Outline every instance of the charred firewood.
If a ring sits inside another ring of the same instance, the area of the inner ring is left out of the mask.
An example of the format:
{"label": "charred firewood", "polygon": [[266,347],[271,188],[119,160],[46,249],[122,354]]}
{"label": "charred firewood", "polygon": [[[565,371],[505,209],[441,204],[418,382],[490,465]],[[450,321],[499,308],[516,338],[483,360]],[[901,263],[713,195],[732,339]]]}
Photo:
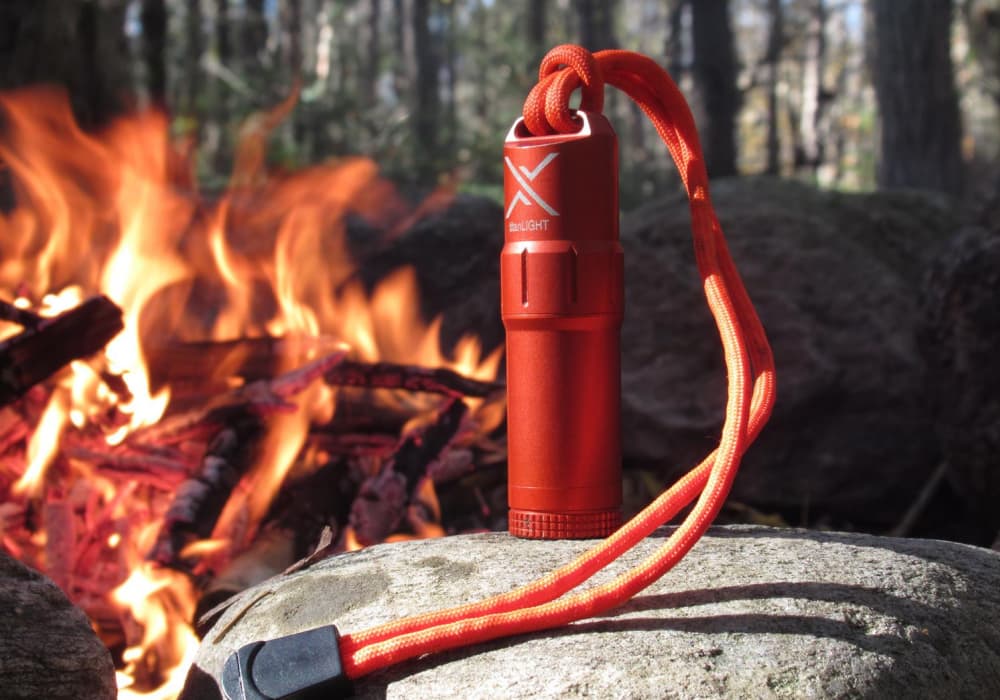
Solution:
{"label": "charred firewood", "polygon": [[387,460],[377,474],[365,480],[351,508],[350,521],[358,541],[364,545],[381,542],[399,527],[419,485],[455,437],[466,414],[466,407],[463,401],[453,398],[438,414],[435,421],[404,436],[393,456]]}
{"label": "charred firewood", "polygon": [[266,527],[259,532],[250,547],[232,560],[207,586],[199,599],[192,621],[199,637],[203,638],[226,609],[224,603],[240,592],[280,573],[295,561],[294,544],[296,533],[277,527]]}
{"label": "charred firewood", "polygon": [[[273,376],[283,356],[291,349],[299,351],[309,348],[320,351],[338,345],[332,338],[324,337],[297,340],[293,345],[286,338],[262,337],[221,341],[175,342],[147,347],[152,380],[157,384],[168,383],[176,394],[196,398],[209,385],[220,385],[231,377],[241,377],[249,382]],[[503,386],[500,382],[484,382],[467,378],[451,370],[381,362],[372,364],[353,360],[344,362],[326,374],[326,382],[333,386],[373,389],[396,389],[417,392],[427,392],[455,396],[483,397]]]}
{"label": "charred firewood", "polygon": [[72,569],[73,555],[76,543],[75,522],[72,504],[66,500],[49,500],[42,507],[46,538],[45,545],[45,553],[47,565],[46,574],[65,592],[71,591],[73,573]]}
{"label": "charred firewood", "polygon": [[176,341],[159,344],[153,343],[145,348],[152,382],[157,385],[170,384],[173,394],[179,394],[182,400],[189,395],[195,399],[204,393],[207,386],[210,390],[224,386],[231,377],[241,377],[248,383],[273,377],[280,369],[282,361],[289,353],[310,350],[329,353],[339,345],[329,338],[297,338],[291,342],[286,338],[265,336],[214,341]]}
{"label": "charred firewood", "polygon": [[251,412],[262,417],[276,413],[295,411],[297,407],[289,400],[341,361],[346,353],[337,351],[296,369],[269,380],[259,380],[229,392],[197,408],[178,414],[166,417],[154,425],[134,432],[129,438],[129,442],[138,445],[169,445],[195,437],[209,435],[246,413]]}
{"label": "charred firewood", "polygon": [[20,414],[10,408],[4,408],[0,410],[0,455],[4,454],[12,445],[26,439],[30,433],[30,428],[27,422],[23,420]]}
{"label": "charred firewood", "polygon": [[181,552],[187,545],[210,536],[221,513],[233,490],[254,462],[264,430],[263,420],[257,414],[247,411],[217,432],[206,448],[200,467],[196,474],[181,483],[165,516],[162,528],[147,558],[165,566],[176,568],[186,568],[181,559]]}
{"label": "charred firewood", "polygon": [[376,459],[387,457],[394,452],[399,441],[399,431],[394,435],[387,433],[349,433],[343,434],[326,432],[319,430],[312,430],[307,437],[307,446],[322,450],[328,454],[341,456],[349,458],[363,458],[368,457]]}
{"label": "charred firewood", "polygon": [[153,454],[142,454],[117,450],[102,450],[76,445],[69,445],[62,450],[65,457],[94,464],[101,472],[119,475],[126,475],[132,479],[149,484],[164,491],[174,490],[182,482],[191,470],[188,464],[178,457]]}
{"label": "charred firewood", "polygon": [[[43,317],[28,309],[23,309],[0,299],[0,320],[7,321],[21,326],[26,329],[35,329],[47,320]],[[98,373],[102,380],[124,403],[132,399],[131,393],[122,376],[110,372],[106,369],[99,369]]]}
{"label": "charred firewood", "polygon": [[286,481],[263,519],[263,525],[251,545],[236,557],[212,579],[201,596],[194,616],[201,627],[205,614],[233,595],[270,577],[281,573],[324,544],[332,542],[333,533],[340,533],[347,523],[352,502],[357,492],[361,479],[343,458],[318,468],[306,475]]}
{"label": "charred firewood", "polygon": [[303,475],[286,480],[264,518],[263,525],[251,545],[227,564],[204,589],[195,611],[196,629],[201,637],[214,623],[225,609],[219,605],[239,592],[277,574],[303,567],[303,557],[321,557],[334,552],[335,538],[347,523],[350,510],[362,478],[343,457]]}
{"label": "charred firewood", "polygon": [[443,368],[431,368],[382,362],[372,364],[355,361],[345,361],[325,374],[325,381],[330,385],[356,387],[374,389],[398,389],[416,392],[425,392],[441,394],[453,397],[469,397],[484,398],[502,386],[495,382],[485,382],[471,379],[451,370]]}
{"label": "charred firewood", "polygon": [[0,320],[7,321],[21,326],[27,329],[35,328],[43,322],[44,318],[28,310],[23,309],[3,300],[0,300]]}
{"label": "charred firewood", "polygon": [[336,533],[340,532],[348,522],[352,504],[363,479],[363,475],[358,468],[352,466],[346,458],[339,457],[306,475],[286,481],[265,518],[269,526],[295,533],[294,538],[296,560],[314,548],[323,530],[328,527]]}
{"label": "charred firewood", "polygon": [[78,306],[52,318],[48,318],[14,336],[0,342],[0,406],[6,405],[23,395],[34,385],[46,379],[73,360],[87,357],[101,350],[123,328],[122,311],[106,297],[98,296],[87,300]]}
{"label": "charred firewood", "polygon": [[[197,473],[181,484],[168,511],[156,542],[147,557],[163,565],[181,568],[180,554],[185,546],[210,535],[232,491],[254,462],[258,445],[265,432],[264,415],[272,410],[296,410],[296,406],[288,401],[341,360],[344,352],[337,352],[267,381],[261,380],[240,389],[224,399],[222,403],[204,412],[193,425],[189,419],[182,425],[190,431],[194,425],[203,426],[224,418],[226,424],[211,438]],[[178,427],[170,429],[175,435]]]}

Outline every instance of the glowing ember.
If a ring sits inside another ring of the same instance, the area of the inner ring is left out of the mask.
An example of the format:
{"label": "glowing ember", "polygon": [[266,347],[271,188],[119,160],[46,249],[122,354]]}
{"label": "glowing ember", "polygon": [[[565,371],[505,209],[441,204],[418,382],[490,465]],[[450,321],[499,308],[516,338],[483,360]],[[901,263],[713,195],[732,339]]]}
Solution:
{"label": "glowing ember", "polygon": [[[272,177],[262,168],[266,136],[293,107],[294,95],[271,112],[248,119],[229,193],[209,202],[190,189],[191,157],[170,142],[166,115],[150,112],[119,120],[100,134],[86,134],[74,123],[64,94],[36,88],[0,95],[0,161],[11,176],[16,207],[0,214],[0,299],[44,317],[56,316],[101,293],[123,309],[124,327],[99,356],[74,362],[12,407],[0,408],[0,487],[8,493],[0,508],[0,542],[9,553],[50,574],[90,616],[110,647],[118,649],[120,698],[176,698],[198,642],[190,626],[199,595],[189,574],[216,571],[250,546],[263,517],[289,473],[303,465],[316,469],[329,458],[326,449],[307,444],[311,426],[330,424],[336,410],[336,390],[317,381],[286,396],[271,396],[259,386],[246,387],[238,371],[246,356],[241,341],[274,336],[275,376],[301,367],[346,345],[353,359],[450,368],[472,379],[493,380],[500,360],[499,350],[485,358],[476,338],[461,339],[452,358],[441,355],[438,319],[428,325],[420,318],[416,277],[412,270],[397,270],[368,295],[350,278],[354,270],[345,239],[345,220],[350,213],[395,236],[414,216],[365,158],[317,165],[283,177]],[[178,548],[188,573],[161,567],[148,560],[180,484],[197,469],[208,438],[185,426],[178,396],[193,389],[161,380],[147,359],[170,344],[233,341],[234,350],[198,381],[227,390],[251,390],[264,421],[257,460],[226,503],[212,533]],[[412,537],[442,536],[440,507],[430,479],[423,479],[404,517]],[[502,412],[487,404],[478,422],[485,431],[502,421]],[[361,547],[349,526],[340,535],[345,550]],[[0,321],[0,341],[19,333],[20,327]],[[150,437],[172,430],[181,436],[165,446]],[[430,398],[416,413],[430,415],[436,404]],[[42,505],[41,526],[28,514]]]}

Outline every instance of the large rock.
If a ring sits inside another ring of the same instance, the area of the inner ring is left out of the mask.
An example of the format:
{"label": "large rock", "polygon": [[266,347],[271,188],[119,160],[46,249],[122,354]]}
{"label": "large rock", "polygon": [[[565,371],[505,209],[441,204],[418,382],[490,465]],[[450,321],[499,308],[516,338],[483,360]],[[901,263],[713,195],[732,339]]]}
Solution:
{"label": "large rock", "polygon": [[[823,516],[858,527],[884,528],[896,523],[939,460],[938,444],[925,400],[924,365],[914,338],[920,315],[919,290],[929,259],[955,226],[946,203],[918,193],[847,194],[821,191],[794,182],[763,179],[722,180],[713,185],[713,198],[737,263],[773,342],[778,370],[778,404],[770,426],[748,456],[733,495],[742,502],[797,515],[807,511],[810,521]],[[704,301],[693,257],[686,199],[678,194],[655,201],[622,220],[626,267],[626,318],[623,331],[623,441],[626,463],[659,469],[668,481],[716,446],[725,397],[725,379],[718,337]],[[479,333],[490,347],[502,341],[497,280],[502,234],[501,207],[480,199],[462,196],[450,207],[419,223],[386,252],[365,264],[364,274],[370,283],[401,263],[415,265],[427,315],[443,313],[448,341],[467,330]]]}
{"label": "large rock", "polygon": [[[365,678],[355,686],[359,698],[568,698],[819,697],[1000,698],[1000,553],[946,542],[749,527],[714,528],[677,567],[617,612],[558,630],[522,636],[409,662]],[[181,700],[219,699],[216,679],[229,652],[245,644],[336,622],[342,631],[355,631],[406,615],[471,601],[524,583],[565,562],[589,545],[585,542],[520,540],[493,533],[382,545],[328,559],[304,571],[270,580],[241,594],[205,638]],[[668,534],[661,530],[613,565],[613,574],[650,553]]]}
{"label": "large rock", "polygon": [[0,551],[0,682],[0,699],[46,700],[113,699],[117,696],[115,673],[110,654],[97,637],[83,611],[73,606],[63,592],[50,580]]}
{"label": "large rock", "polygon": [[[734,499],[796,515],[805,510],[859,527],[880,528],[896,522],[939,460],[932,416],[925,404],[924,365],[915,340],[920,317],[919,290],[928,261],[955,225],[946,204],[919,193],[848,194],[822,191],[792,182],[763,179],[722,180],[713,185],[713,199],[735,261],[771,339],[777,364],[778,400],[771,423],[748,455],[734,487]],[[628,457],[686,468],[715,447],[723,412],[725,379],[718,336],[703,299],[691,248],[687,200],[679,196],[651,204],[623,221],[622,236],[626,254],[627,307],[623,336],[623,443]]]}
{"label": "large rock", "polygon": [[935,416],[950,479],[988,531],[984,534],[990,541],[1000,527],[1000,461],[996,458],[1000,451],[1000,345],[1000,231],[992,233],[982,228],[971,228],[963,231],[948,242],[928,276],[924,297],[925,323],[920,336],[928,367],[929,408]]}

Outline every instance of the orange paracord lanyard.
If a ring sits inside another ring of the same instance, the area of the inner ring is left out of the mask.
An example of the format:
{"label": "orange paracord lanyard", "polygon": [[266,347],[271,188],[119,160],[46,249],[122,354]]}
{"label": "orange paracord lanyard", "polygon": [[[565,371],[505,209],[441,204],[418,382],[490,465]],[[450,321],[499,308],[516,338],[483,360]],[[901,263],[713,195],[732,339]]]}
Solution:
{"label": "orange paracord lanyard", "polygon": [[[619,530],[566,565],[537,580],[509,592],[466,605],[407,618],[341,637],[341,656],[346,676],[354,679],[406,659],[508,636],[552,628],[605,612],[629,600],[672,568],[705,532],[718,513],[730,489],[742,456],[769,418],[775,397],[774,361],[767,337],[731,258],[708,194],[708,178],[694,121],[685,99],[667,73],[651,59],[633,52],[612,50],[592,54],[579,46],[565,45],[550,50],[541,63],[539,81],[525,102],[523,114],[527,129],[534,135],[575,132],[579,127],[569,108],[570,95],[582,87],[581,110],[601,112],[606,82],[628,94],[646,113],[673,157],[689,197],[696,257],[707,301],[718,328],[724,348],[728,381],[727,408],[719,446],[699,464]],[[622,555],[697,498],[696,506],[659,549],[637,566],[606,584],[561,597]]]}
{"label": "orange paracord lanyard", "polygon": [[[524,586],[474,603],[402,619],[339,637],[339,667],[331,673],[353,680],[408,659],[503,637],[553,628],[603,613],[624,603],[664,575],[689,551],[711,525],[729,492],[742,457],[769,418],[775,399],[775,376],[772,352],[764,331],[731,258],[708,194],[708,178],[693,118],[681,93],[666,72],[649,58],[629,51],[611,50],[592,54],[579,46],[563,45],[551,50],[541,62],[539,82],[529,95],[523,109],[525,127],[535,136],[576,132],[579,127],[568,104],[574,90],[582,88],[581,111],[601,112],[605,82],[627,93],[647,114],[672,155],[689,197],[696,259],[709,308],[717,324],[725,354],[728,381],[727,406],[719,446],[700,463],[619,530],[566,565]],[[635,567],[604,584],[566,595],[678,514],[697,497],[697,503],[662,546]],[[248,645],[226,664],[245,676],[254,650]],[[331,632],[332,648],[338,649],[337,632]]]}

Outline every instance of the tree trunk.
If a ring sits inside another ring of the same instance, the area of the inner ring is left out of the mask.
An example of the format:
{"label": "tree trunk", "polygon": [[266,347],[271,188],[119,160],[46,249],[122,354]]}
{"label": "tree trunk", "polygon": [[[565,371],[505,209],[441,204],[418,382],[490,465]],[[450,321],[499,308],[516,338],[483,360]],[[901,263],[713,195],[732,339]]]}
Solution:
{"label": "tree trunk", "polygon": [[457,89],[458,85],[457,67],[458,63],[458,50],[457,43],[458,33],[456,25],[456,2],[448,2],[445,7],[447,21],[444,25],[446,34],[441,42],[445,48],[444,57],[444,71],[447,79],[444,121],[446,129],[446,155],[450,163],[457,147],[458,115],[457,111],[458,105]]}
{"label": "tree trunk", "polygon": [[769,175],[778,175],[780,171],[780,150],[778,98],[779,69],[784,42],[783,11],[781,0],[768,0],[768,12],[770,16],[770,24],[765,62],[767,67],[767,134],[766,149],[767,159],[765,172]]}
{"label": "tree trunk", "polygon": [[184,64],[184,84],[182,89],[181,108],[189,114],[195,112],[202,87],[202,77],[201,60],[205,47],[204,37],[202,32],[203,14],[200,0],[188,0],[185,27],[187,42]]}
{"label": "tree trunk", "polygon": [[301,77],[303,60],[301,36],[301,0],[284,0],[280,6],[281,46],[282,60],[292,79]]}
{"label": "tree trunk", "polygon": [[835,57],[836,70],[832,80],[825,120],[828,128],[824,158],[828,173],[822,177],[824,183],[839,183],[845,174],[845,155],[848,145],[847,132],[843,118],[846,107],[855,97],[863,72],[863,55],[857,55],[851,44],[845,12],[831,12],[827,26],[827,34],[828,54]]}
{"label": "tree trunk", "polygon": [[245,0],[245,16],[241,34],[242,48],[242,58],[248,68],[254,69],[259,65],[261,56],[265,50],[268,38],[268,29],[265,14],[265,0]]}
{"label": "tree trunk", "polygon": [[439,91],[439,60],[430,28],[431,0],[413,0],[413,12],[412,23],[416,72],[413,123],[415,140],[416,175],[420,184],[431,184],[437,171],[438,122],[441,109]]}
{"label": "tree trunk", "polygon": [[369,0],[368,34],[367,53],[365,67],[365,83],[363,87],[365,103],[370,108],[376,104],[376,89],[380,71],[380,57],[381,53],[380,40],[381,0]]}
{"label": "tree trunk", "polygon": [[728,0],[698,0],[691,3],[693,43],[693,75],[696,89],[695,116],[700,130],[709,175],[713,177],[736,175],[735,118],[740,103],[736,83],[736,67]]}
{"label": "tree trunk", "polygon": [[[486,46],[490,37],[490,19],[485,0],[474,0],[472,12],[472,26],[477,46]],[[483,115],[488,114],[490,109],[490,92],[486,80],[478,80],[474,82],[475,87],[474,100],[476,113]]]}
{"label": "tree trunk", "polygon": [[801,152],[796,154],[797,165],[806,167],[814,173],[823,162],[824,154],[823,132],[821,123],[827,102],[823,82],[826,65],[826,9],[824,0],[813,0],[807,26],[804,48],[804,62],[802,68],[802,105],[799,124]]}
{"label": "tree trunk", "polygon": [[[211,85],[213,107],[209,112],[211,121],[215,123],[221,138],[215,138],[212,156],[213,167],[219,172],[225,172],[229,165],[226,149],[221,147],[227,130],[230,117],[230,89],[217,73]],[[215,0],[215,47],[219,65],[224,69],[232,69],[232,39],[229,18],[229,0]]]}
{"label": "tree trunk", "polygon": [[952,0],[913,0],[903,3],[892,0],[871,0],[874,24],[874,81],[880,121],[880,148],[877,176],[880,188],[920,188],[957,195],[962,191],[963,167],[960,149],[961,127],[950,52],[950,33],[952,22]]}
{"label": "tree trunk", "polygon": [[664,49],[667,60],[667,70],[676,83],[680,85],[685,70],[684,45],[684,16],[685,8],[689,5],[688,0],[667,0],[667,32]]}
{"label": "tree trunk", "polygon": [[393,66],[393,80],[394,90],[400,101],[411,102],[408,93],[412,86],[415,76],[413,61],[414,52],[413,41],[413,25],[409,18],[410,11],[412,7],[412,0],[393,0],[393,9],[394,19],[393,28],[395,48]]}
{"label": "tree trunk", "polygon": [[1000,108],[1000,3],[996,0],[965,0],[960,3],[963,20],[972,54],[983,78],[981,88],[991,97],[996,107]]}
{"label": "tree trunk", "polygon": [[123,31],[126,5],[123,0],[86,1],[76,0],[10,0],[0,3],[0,89],[10,89],[38,83],[51,83],[65,87],[68,92],[78,121],[85,126],[94,126],[105,121],[124,107],[123,96],[127,92],[130,60]]}
{"label": "tree trunk", "polygon": [[224,66],[230,61],[232,54],[228,10],[228,0],[216,0],[216,22],[215,29],[216,47],[220,63]]}
{"label": "tree trunk", "polygon": [[167,88],[166,44],[167,34],[167,15],[165,0],[143,0],[140,15],[143,35],[143,54],[146,73],[146,83],[152,105],[165,109]]}
{"label": "tree trunk", "polygon": [[548,0],[527,0],[527,27],[526,31],[529,49],[528,64],[529,75],[533,78],[537,72],[537,68],[542,58],[550,47],[547,44],[547,32]]}
{"label": "tree trunk", "polygon": [[614,19],[617,0],[573,0],[577,15],[580,29],[579,33],[581,45],[593,52],[614,47],[616,43],[614,39]]}
{"label": "tree trunk", "polygon": [[[302,0],[284,0],[280,5],[279,13],[280,40],[282,65],[289,78],[288,86],[298,83],[301,87],[303,77],[302,16]],[[303,110],[294,110],[287,121],[291,136],[291,141],[297,153],[301,156],[307,156],[303,149],[306,138],[306,126],[303,122]]]}

